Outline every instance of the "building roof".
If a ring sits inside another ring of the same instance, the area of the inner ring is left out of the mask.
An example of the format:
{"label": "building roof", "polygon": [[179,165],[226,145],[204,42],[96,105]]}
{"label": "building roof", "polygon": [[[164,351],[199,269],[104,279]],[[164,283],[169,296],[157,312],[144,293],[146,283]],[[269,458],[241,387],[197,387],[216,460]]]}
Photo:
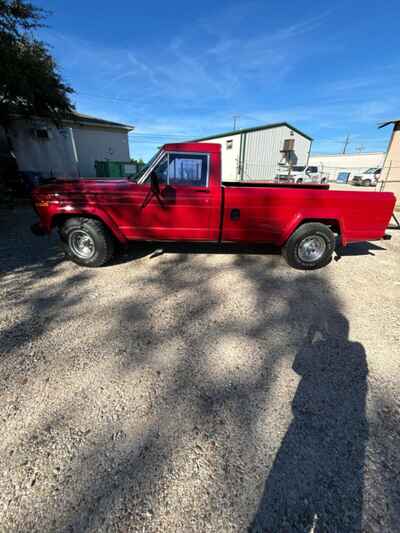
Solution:
{"label": "building roof", "polygon": [[281,122],[279,123],[275,123],[267,124],[255,127],[236,130],[221,133],[200,138],[192,140],[195,142],[209,140],[221,137],[230,136],[243,133],[247,133],[257,131],[269,129],[285,126],[303,136],[311,141],[314,139],[286,122]]}
{"label": "building roof", "polygon": [[400,122],[400,117],[399,119],[395,119],[387,121],[383,123],[378,126],[379,129],[384,127],[390,124],[395,124]]}
{"label": "building roof", "polygon": [[[128,131],[128,132],[134,130],[134,126],[132,125],[116,122],[92,116],[83,114],[74,110],[64,115],[65,116],[59,120],[63,123],[69,123],[80,124],[86,126],[94,126],[106,128],[121,129]],[[50,121],[49,117],[41,117],[37,116],[32,118],[31,120],[46,121]],[[12,115],[14,119],[26,119],[21,115],[14,114]]]}
{"label": "building roof", "polygon": [[87,115],[75,111],[71,111],[73,112],[69,113],[66,120],[70,120],[74,122],[78,122],[84,125],[89,126],[97,126],[114,128],[118,128],[130,131],[134,129],[134,125],[125,124]]}

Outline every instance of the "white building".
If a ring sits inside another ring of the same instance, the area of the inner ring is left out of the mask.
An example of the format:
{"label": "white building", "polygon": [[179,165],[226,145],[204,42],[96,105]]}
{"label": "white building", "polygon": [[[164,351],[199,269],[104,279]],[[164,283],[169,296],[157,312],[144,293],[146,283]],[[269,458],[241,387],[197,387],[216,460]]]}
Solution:
{"label": "white building", "polygon": [[222,150],[222,176],[224,180],[272,179],[281,172],[279,163],[290,163],[294,165],[307,165],[312,142],[312,138],[285,122],[227,132],[194,140],[198,142],[213,142],[221,144]]}
{"label": "white building", "polygon": [[382,174],[383,190],[394,192],[397,200],[397,206],[400,207],[400,119],[396,119],[385,122],[379,126],[381,128],[389,125],[393,126],[392,134],[389,143],[385,157],[384,166]]}
{"label": "white building", "polygon": [[342,154],[333,154],[329,155],[317,154],[311,154],[309,160],[309,165],[315,166],[328,177],[329,181],[336,181],[338,174],[347,173],[350,181],[353,175],[362,173],[370,168],[382,168],[385,156],[385,152],[366,152],[364,153]]}
{"label": "white building", "polygon": [[44,176],[92,177],[96,176],[95,161],[113,160],[120,161],[130,161],[128,134],[134,127],[73,112],[62,122],[62,126],[58,127],[53,123],[45,119],[36,119],[28,120],[21,118],[15,118],[8,129],[7,136],[17,160],[19,170],[28,173],[40,173]]}

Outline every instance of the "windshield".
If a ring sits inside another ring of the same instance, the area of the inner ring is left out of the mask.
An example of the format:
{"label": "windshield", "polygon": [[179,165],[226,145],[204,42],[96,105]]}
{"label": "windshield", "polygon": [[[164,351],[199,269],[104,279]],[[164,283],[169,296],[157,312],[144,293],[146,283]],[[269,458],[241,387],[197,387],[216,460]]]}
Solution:
{"label": "windshield", "polygon": [[305,166],[294,166],[293,169],[293,171],[298,172],[303,172],[305,170]]}
{"label": "windshield", "polygon": [[379,169],[375,167],[369,169],[364,173],[367,174],[375,174]]}
{"label": "windshield", "polygon": [[149,162],[142,167],[136,175],[132,177],[133,180],[137,182],[140,180],[148,169],[160,154],[161,150],[159,150],[149,161]]}

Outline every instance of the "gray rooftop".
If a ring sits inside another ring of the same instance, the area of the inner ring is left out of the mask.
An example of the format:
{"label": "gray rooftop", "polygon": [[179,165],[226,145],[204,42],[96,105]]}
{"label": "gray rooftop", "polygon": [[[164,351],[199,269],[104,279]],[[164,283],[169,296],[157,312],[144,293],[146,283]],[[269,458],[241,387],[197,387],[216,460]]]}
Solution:
{"label": "gray rooftop", "polygon": [[119,128],[124,129],[130,131],[134,129],[133,125],[126,124],[112,121],[84,114],[74,111],[73,111],[67,115],[67,120],[70,120],[74,122],[79,122],[84,125],[93,126],[98,126],[114,128]]}

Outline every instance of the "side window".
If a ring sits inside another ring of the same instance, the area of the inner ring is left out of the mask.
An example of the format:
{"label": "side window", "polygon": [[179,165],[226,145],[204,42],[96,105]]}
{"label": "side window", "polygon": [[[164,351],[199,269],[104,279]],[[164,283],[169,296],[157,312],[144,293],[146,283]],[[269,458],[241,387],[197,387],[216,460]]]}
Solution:
{"label": "side window", "polygon": [[173,153],[169,154],[168,175],[168,183],[172,185],[202,186],[205,187],[208,185],[208,156],[201,154],[184,154]]}

